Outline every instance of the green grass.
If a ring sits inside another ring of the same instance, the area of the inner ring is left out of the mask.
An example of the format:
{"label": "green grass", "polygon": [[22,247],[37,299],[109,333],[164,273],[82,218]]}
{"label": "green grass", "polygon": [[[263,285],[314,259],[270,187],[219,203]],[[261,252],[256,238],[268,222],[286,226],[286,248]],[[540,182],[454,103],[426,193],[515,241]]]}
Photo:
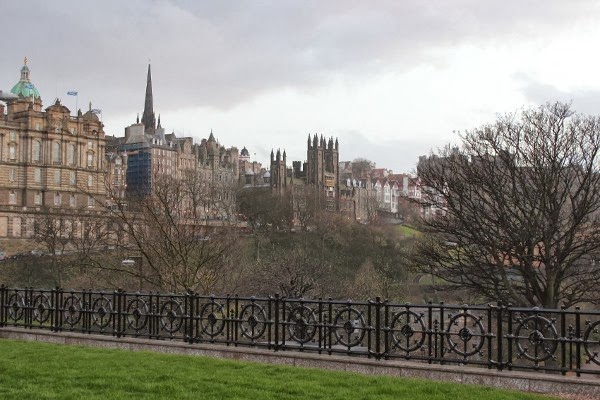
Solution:
{"label": "green grass", "polygon": [[415,229],[405,225],[399,225],[397,228],[399,233],[405,237],[408,238],[412,237],[417,236],[421,233]]}
{"label": "green grass", "polygon": [[0,399],[227,399],[344,399],[415,399],[478,399],[550,399],[548,397],[516,392],[502,391],[489,388],[378,376],[374,377],[347,373],[211,359],[200,357],[90,348],[43,343],[0,340]]}

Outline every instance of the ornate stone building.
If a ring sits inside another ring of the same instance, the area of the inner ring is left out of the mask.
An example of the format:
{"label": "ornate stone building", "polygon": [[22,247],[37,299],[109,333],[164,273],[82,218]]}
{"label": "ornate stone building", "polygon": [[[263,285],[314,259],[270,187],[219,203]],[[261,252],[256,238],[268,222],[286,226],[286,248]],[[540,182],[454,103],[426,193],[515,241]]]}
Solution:
{"label": "ornate stone building", "polygon": [[30,71],[25,58],[20,79],[12,88],[11,93],[0,98],[0,237],[23,237],[32,234],[28,223],[37,213],[53,211],[60,212],[83,208],[87,210],[97,209],[105,201],[106,189],[104,177],[108,163],[105,157],[105,135],[102,122],[91,108],[83,114],[80,109],[75,116],[57,99],[44,111],[40,94],[30,79]]}
{"label": "ornate stone building", "polygon": [[125,128],[125,136],[111,138],[109,145],[116,153],[125,155],[127,160],[127,194],[130,198],[149,195],[152,191],[153,181],[162,174],[184,179],[190,178],[189,173],[202,180],[207,188],[207,196],[211,196],[211,205],[205,207],[206,218],[218,217],[232,213],[235,202],[235,189],[238,185],[239,173],[239,156],[237,148],[233,147],[227,149],[216,140],[212,131],[207,139],[202,139],[199,145],[190,137],[177,138],[175,133],[165,134],[165,130],[161,125],[160,115],[156,119],[153,107],[153,96],[150,64],[148,70],[143,114],[141,121],[137,119],[136,123]]}
{"label": "ornate stone building", "polygon": [[309,134],[307,145],[307,160],[301,167],[301,161],[294,161],[291,169],[287,168],[286,152],[278,150],[276,154],[272,151],[271,156],[270,180],[273,191],[281,195],[287,191],[288,187],[294,190],[302,190],[297,187],[291,184],[296,184],[300,181],[306,185],[315,188],[314,192],[321,207],[337,212],[340,208],[339,199],[340,195],[339,172],[339,142],[331,138],[327,142],[323,136],[319,137],[315,134],[313,139]]}

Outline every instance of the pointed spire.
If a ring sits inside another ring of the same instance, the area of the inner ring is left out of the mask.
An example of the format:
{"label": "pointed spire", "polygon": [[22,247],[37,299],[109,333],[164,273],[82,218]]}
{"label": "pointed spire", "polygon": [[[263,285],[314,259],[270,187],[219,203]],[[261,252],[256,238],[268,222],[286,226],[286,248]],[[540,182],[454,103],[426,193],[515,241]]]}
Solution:
{"label": "pointed spire", "polygon": [[144,125],[146,131],[154,131],[156,126],[155,116],[153,108],[153,95],[152,90],[151,71],[151,67],[149,63],[148,65],[147,84],[146,88],[144,109],[142,117],[142,122]]}
{"label": "pointed spire", "polygon": [[159,113],[157,124],[157,128],[161,128],[160,115]]}
{"label": "pointed spire", "polygon": [[208,140],[209,141],[215,141],[215,139],[213,134],[212,127],[210,133]]}
{"label": "pointed spire", "polygon": [[272,164],[274,160],[274,153],[273,148],[270,155],[271,161]]}
{"label": "pointed spire", "polygon": [[140,122],[139,113],[137,113],[136,124],[139,124]]}

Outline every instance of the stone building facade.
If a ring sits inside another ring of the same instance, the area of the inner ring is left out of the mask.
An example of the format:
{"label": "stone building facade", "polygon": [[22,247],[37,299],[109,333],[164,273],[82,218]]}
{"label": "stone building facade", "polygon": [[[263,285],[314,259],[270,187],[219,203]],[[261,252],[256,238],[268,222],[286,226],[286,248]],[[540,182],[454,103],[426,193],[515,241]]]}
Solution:
{"label": "stone building facade", "polygon": [[167,134],[161,124],[160,114],[156,119],[153,107],[153,96],[151,70],[148,65],[148,71],[144,107],[142,118],[126,128],[124,137],[112,137],[108,145],[113,151],[126,157],[127,163],[127,196],[131,199],[152,194],[153,181],[163,174],[180,179],[189,179],[191,174],[205,184],[207,197],[204,213],[206,218],[218,218],[232,214],[235,203],[235,190],[239,183],[239,153],[236,147],[226,148],[216,140],[211,130],[208,139],[202,139],[200,143],[195,143],[192,137],[178,138],[174,132]]}
{"label": "stone building facade", "polygon": [[32,235],[28,222],[39,212],[71,212],[76,209],[96,210],[106,198],[105,173],[110,161],[105,158],[106,141],[102,123],[91,108],[83,114],[80,109],[75,116],[57,98],[52,105],[44,109],[40,94],[31,81],[29,68],[25,59],[20,79],[13,87],[10,94],[0,98],[0,237],[21,237]]}

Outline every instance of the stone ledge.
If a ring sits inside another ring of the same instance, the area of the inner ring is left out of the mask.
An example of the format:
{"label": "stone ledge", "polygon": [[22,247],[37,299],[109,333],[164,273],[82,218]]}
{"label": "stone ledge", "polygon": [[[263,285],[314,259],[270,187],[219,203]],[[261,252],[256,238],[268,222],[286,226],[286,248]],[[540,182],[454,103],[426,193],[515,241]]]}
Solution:
{"label": "stone ledge", "polygon": [[0,329],[0,338],[36,341],[63,344],[122,349],[133,351],[151,351],[174,354],[181,354],[303,367],[344,371],[372,375],[385,375],[461,383],[541,393],[556,394],[560,393],[593,396],[600,396],[600,377],[572,377],[513,371],[499,371],[482,368],[429,364],[407,361],[378,360],[330,355],[325,355],[286,351],[278,352],[264,349],[205,344],[193,344],[127,337],[121,338],[100,335],[25,329],[5,327]]}

